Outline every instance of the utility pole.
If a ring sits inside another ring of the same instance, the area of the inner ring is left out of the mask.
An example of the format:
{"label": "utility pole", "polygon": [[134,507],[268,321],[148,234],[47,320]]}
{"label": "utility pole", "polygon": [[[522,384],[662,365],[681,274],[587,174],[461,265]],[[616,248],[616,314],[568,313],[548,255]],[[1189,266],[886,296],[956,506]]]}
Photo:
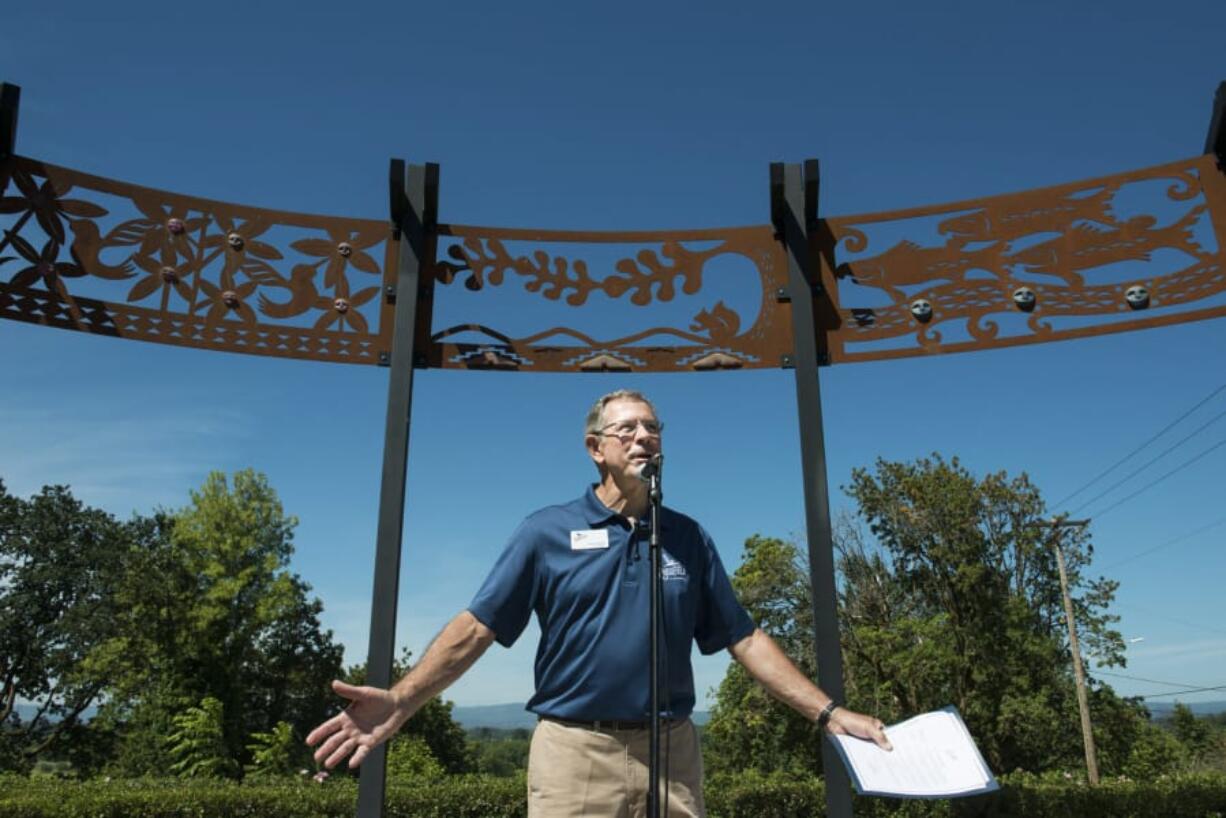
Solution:
{"label": "utility pole", "polygon": [[1068,520],[1058,517],[1040,525],[1052,528],[1052,543],[1056,555],[1064,606],[1068,627],[1083,738],[1088,776],[1090,786],[1096,786],[1099,782],[1099,778],[1083,668],[1074,618],[1074,611],[1069,593],[1066,568],[1060,543],[1062,529],[1073,527],[1085,527],[1091,520]]}

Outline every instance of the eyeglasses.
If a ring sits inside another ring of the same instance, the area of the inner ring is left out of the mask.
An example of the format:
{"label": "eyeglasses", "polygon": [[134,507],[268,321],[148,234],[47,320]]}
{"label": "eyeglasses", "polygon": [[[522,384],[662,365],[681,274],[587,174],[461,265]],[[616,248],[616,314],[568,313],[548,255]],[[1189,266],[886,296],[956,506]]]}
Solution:
{"label": "eyeglasses", "polygon": [[612,423],[595,433],[601,436],[612,436],[618,438],[623,444],[633,440],[640,425],[648,437],[659,438],[663,430],[663,423],[655,420],[626,420]]}

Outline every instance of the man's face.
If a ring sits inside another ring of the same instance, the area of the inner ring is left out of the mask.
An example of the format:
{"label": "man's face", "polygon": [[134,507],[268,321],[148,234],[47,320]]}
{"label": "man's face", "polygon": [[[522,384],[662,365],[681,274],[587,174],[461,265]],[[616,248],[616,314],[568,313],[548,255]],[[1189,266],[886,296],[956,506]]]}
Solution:
{"label": "man's face", "polygon": [[657,453],[661,451],[661,440],[658,420],[649,405],[633,399],[616,399],[605,405],[601,434],[590,433],[586,440],[589,453],[596,462],[603,465],[614,477],[636,478],[644,465]]}

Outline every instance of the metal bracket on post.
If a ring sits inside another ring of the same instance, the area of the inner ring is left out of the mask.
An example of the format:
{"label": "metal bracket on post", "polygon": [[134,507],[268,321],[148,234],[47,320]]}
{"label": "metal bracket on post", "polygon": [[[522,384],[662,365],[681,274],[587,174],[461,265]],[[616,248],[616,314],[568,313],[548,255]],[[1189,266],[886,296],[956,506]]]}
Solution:
{"label": "metal bracket on post", "polygon": [[5,192],[12,173],[12,167],[9,160],[15,155],[15,148],[21,90],[19,86],[3,82],[0,86],[0,196]]}
{"label": "metal bracket on post", "polygon": [[803,164],[804,194],[804,222],[806,237],[811,239],[815,232],[818,222],[818,203],[820,187],[820,167],[817,159],[806,159]]}
{"label": "metal bracket on post", "polygon": [[[838,703],[844,703],[841,645],[838,619],[834,550],[830,515],[818,365],[826,350],[820,341],[826,330],[817,322],[817,303],[829,297],[821,291],[820,260],[814,239],[819,228],[817,210],[820,182],[818,161],[809,159],[804,165],[773,163],[770,169],[771,216],[776,233],[785,246],[788,255],[793,327],[793,359],[796,383],[815,642],[819,686]],[[821,742],[826,786],[827,815],[831,818],[849,818],[852,814],[851,787],[845,768],[831,741]]]}
{"label": "metal bracket on post", "polygon": [[418,368],[443,365],[441,359],[433,356],[439,351],[432,342],[433,326],[432,322],[435,288],[434,261],[437,257],[437,207],[439,183],[439,165],[432,163],[423,166],[424,178],[423,182],[425,201],[431,204],[422,213],[425,242],[421,269],[418,281],[417,305],[415,326],[414,365]]}
{"label": "metal bracket on post", "polygon": [[[389,391],[379,509],[366,684],[390,688],[395,642],[395,627],[402,542],[413,376],[421,317],[418,298],[422,269],[430,266],[435,248],[435,226],[437,222],[438,166],[434,164],[406,166],[403,160],[393,159],[390,171],[390,210],[393,241],[399,241],[392,349],[390,355]],[[369,753],[360,770],[357,818],[381,818],[384,807],[386,763],[386,743]],[[424,321],[428,340],[429,316]]]}
{"label": "metal bracket on post", "polygon": [[1210,125],[1206,140],[1204,153],[1216,155],[1219,169],[1226,173],[1226,82],[1221,82],[1217,88]]}
{"label": "metal bracket on post", "polygon": [[786,241],[785,225],[787,220],[787,206],[785,195],[784,163],[770,163],[769,175],[770,203],[770,216],[775,238],[782,242]]}

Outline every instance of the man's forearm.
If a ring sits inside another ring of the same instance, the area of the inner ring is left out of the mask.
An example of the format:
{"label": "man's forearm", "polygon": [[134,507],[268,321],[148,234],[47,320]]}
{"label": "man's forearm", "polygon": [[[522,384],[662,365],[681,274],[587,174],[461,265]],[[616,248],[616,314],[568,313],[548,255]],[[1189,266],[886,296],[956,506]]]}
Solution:
{"label": "man's forearm", "polygon": [[494,633],[467,611],[463,611],[444,627],[427,648],[421,659],[391,690],[403,712],[409,715],[414,713],[431,698],[440,693],[461,676],[484,652],[494,639]]}
{"label": "man's forearm", "polygon": [[871,740],[887,751],[892,749],[882,722],[873,716],[854,712],[841,706],[826,712],[827,719],[818,720],[831,701],[831,697],[800,672],[769,635],[757,628],[752,634],[729,648],[730,653],[769,693],[812,721],[824,723],[825,729],[834,734],[845,734]]}
{"label": "man's forearm", "polygon": [[769,635],[760,629],[756,629],[752,634],[729,648],[731,654],[769,694],[811,720],[816,721],[823,708],[831,701],[830,697],[802,673]]}

